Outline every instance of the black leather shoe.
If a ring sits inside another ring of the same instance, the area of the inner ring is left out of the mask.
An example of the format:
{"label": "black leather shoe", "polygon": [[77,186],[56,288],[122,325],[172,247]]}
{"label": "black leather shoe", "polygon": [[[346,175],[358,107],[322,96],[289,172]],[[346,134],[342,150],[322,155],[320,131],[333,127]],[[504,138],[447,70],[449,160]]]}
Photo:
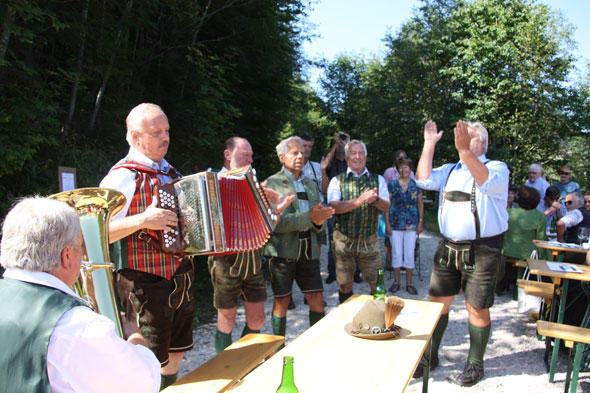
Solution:
{"label": "black leather shoe", "polygon": [[408,285],[406,286],[406,290],[409,294],[413,295],[417,295],[417,289],[412,285]]}
{"label": "black leather shoe", "polygon": [[470,387],[478,383],[484,376],[484,371],[483,367],[470,362],[468,362],[465,368],[462,373],[452,378],[451,377],[451,381],[458,385],[465,387]]}
{"label": "black leather shoe", "polygon": [[330,275],[325,279],[325,283],[328,284],[332,283],[332,282],[336,281],[336,277],[331,275]]}
{"label": "black leather shoe", "polygon": [[[419,363],[413,375],[413,378],[420,378],[423,376],[424,370],[424,365],[421,363]],[[437,357],[433,357],[430,362],[430,371],[432,371],[438,367],[439,365],[439,358]]]}
{"label": "black leather shoe", "polygon": [[400,284],[394,282],[389,288],[388,290],[392,293],[395,293],[400,290]]}

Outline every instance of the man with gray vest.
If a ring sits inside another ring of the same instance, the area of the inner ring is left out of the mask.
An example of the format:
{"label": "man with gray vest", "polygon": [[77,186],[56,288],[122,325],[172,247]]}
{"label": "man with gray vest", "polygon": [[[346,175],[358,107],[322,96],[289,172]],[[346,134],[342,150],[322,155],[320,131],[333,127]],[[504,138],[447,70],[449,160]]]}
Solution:
{"label": "man with gray vest", "polygon": [[160,385],[160,364],[139,333],[132,334],[126,341],[117,336],[113,322],[107,318],[94,312],[84,301],[73,293],[71,288],[79,277],[83,243],[79,219],[75,210],[63,202],[42,198],[26,198],[15,205],[4,220],[0,250],[0,262],[6,269],[0,284],[0,344],[0,391],[13,393],[44,392],[52,393],[79,392],[135,392],[139,393],[158,392]]}
{"label": "man with gray vest", "polygon": [[365,144],[358,140],[351,140],[345,147],[345,154],[347,165],[347,171],[331,178],[327,192],[327,200],[329,205],[335,209],[336,218],[333,239],[333,248],[336,265],[336,278],[340,287],[339,294],[340,304],[352,295],[354,274],[357,264],[360,269],[364,280],[369,283],[372,292],[375,288],[381,260],[377,234],[379,213],[387,211],[390,207],[388,190],[384,179],[381,175],[370,173],[366,167],[367,150]]}
{"label": "man with gray vest", "polygon": [[[440,191],[438,216],[439,228],[443,238],[440,242],[434,257],[434,262],[429,291],[429,300],[444,303],[443,313],[436,327],[431,340],[431,355],[430,370],[439,365],[438,350],[449,319],[448,312],[455,295],[463,290],[469,318],[470,350],[465,369],[452,381],[462,386],[472,386],[484,377],[483,359],[491,330],[489,307],[493,306],[498,267],[500,263],[503,235],[508,228],[507,198],[509,177],[509,171],[505,163],[498,161],[489,161],[486,157],[488,142],[488,132],[481,123],[460,121],[454,129],[455,146],[460,160],[457,164],[446,164],[438,168],[432,169],[435,147],[442,137],[443,131],[438,132],[436,123],[432,121],[426,123],[424,131],[424,146],[417,168],[417,184],[422,189]],[[422,376],[423,369],[421,364],[413,376]]]}

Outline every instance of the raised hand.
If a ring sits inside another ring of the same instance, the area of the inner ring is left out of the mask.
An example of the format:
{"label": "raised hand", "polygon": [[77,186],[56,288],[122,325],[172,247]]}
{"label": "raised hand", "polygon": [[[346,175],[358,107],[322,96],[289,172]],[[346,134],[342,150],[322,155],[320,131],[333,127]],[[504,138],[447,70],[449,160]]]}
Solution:
{"label": "raised hand", "polygon": [[454,130],[455,142],[455,146],[458,152],[470,150],[470,145],[471,137],[469,136],[468,129],[466,122],[459,120]]}
{"label": "raised hand", "polygon": [[444,131],[442,130],[438,131],[437,126],[435,122],[431,120],[430,120],[425,124],[424,131],[424,138],[425,142],[429,142],[435,144],[441,139],[444,133]]}
{"label": "raised hand", "polygon": [[330,207],[323,207],[321,203],[317,204],[317,205],[310,207],[309,212],[311,221],[318,226],[322,225],[324,221],[332,217],[335,213],[334,208]]}

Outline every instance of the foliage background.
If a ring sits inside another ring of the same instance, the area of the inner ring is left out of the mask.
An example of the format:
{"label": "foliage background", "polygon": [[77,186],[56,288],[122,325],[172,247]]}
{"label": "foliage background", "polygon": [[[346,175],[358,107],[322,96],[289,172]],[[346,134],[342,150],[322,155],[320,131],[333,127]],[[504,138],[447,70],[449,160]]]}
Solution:
{"label": "foliage background", "polygon": [[[432,118],[447,132],[437,148],[435,164],[457,160],[451,130],[458,119],[480,120],[490,132],[489,157],[506,161],[512,170],[512,184],[523,184],[529,162],[543,164],[549,181],[557,181],[556,168],[568,162],[583,189],[589,189],[590,67],[579,81],[571,79],[573,65],[571,27],[548,7],[533,0],[422,0],[422,5],[397,33],[385,36],[388,48],[384,59],[344,56],[320,64],[324,72],[319,85],[311,88],[301,70],[311,63],[300,54],[301,43],[310,37],[303,18],[314,0],[88,0],[6,0],[0,6],[0,214],[2,216],[17,197],[33,194],[47,195],[58,191],[57,166],[76,167],[78,187],[96,186],[114,163],[126,154],[124,119],[129,110],[140,102],[157,102],[168,115],[171,126],[171,144],[167,158],[186,175],[207,167],[219,168],[224,140],[233,135],[245,136],[253,144],[255,165],[262,179],[280,168],[273,149],[280,138],[306,131],[316,138],[312,159],[318,161],[330,146],[332,133],[343,131],[368,143],[368,169],[381,173],[392,164],[394,150],[404,148],[415,161],[421,152],[423,123]],[[198,284],[204,294],[210,291],[205,273]]]}

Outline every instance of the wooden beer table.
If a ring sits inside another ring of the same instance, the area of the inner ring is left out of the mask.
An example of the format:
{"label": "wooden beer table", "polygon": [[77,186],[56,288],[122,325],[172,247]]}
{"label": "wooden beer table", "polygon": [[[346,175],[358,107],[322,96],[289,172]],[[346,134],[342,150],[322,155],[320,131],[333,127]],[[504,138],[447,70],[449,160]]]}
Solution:
{"label": "wooden beer table", "polygon": [[[274,393],[281,382],[282,374],[283,355],[294,356],[294,381],[300,392],[311,393],[342,392],[379,392],[400,393],[404,391],[425,350],[430,348],[429,340],[442,312],[443,304],[433,302],[405,299],[405,306],[395,323],[403,328],[399,338],[384,340],[371,340],[354,337],[347,334],[344,329],[365,302],[372,297],[365,294],[353,297],[330,312],[322,319],[245,377],[227,391],[239,393]],[[428,378],[424,378],[423,391],[427,389]]]}
{"label": "wooden beer table", "polygon": [[567,252],[586,253],[590,250],[585,249],[579,245],[568,243],[563,243],[555,241],[537,240],[532,240],[536,247],[550,250],[552,253],[554,261],[558,259],[559,252]]}
{"label": "wooden beer table", "polygon": [[[566,302],[568,287],[568,280],[572,279],[582,281],[590,281],[590,266],[584,265],[570,264],[583,271],[580,273],[556,270],[550,269],[546,261],[542,260],[529,259],[527,262],[531,274],[541,275],[550,277],[555,284],[555,292],[551,304],[549,320],[552,321],[555,319],[555,312],[558,311],[556,323],[563,323],[566,306]],[[557,358],[559,347],[559,338],[555,338],[554,345],[549,370],[550,381],[553,382],[555,372],[557,363]],[[547,337],[546,342],[546,350],[549,350],[549,340]],[[557,306],[557,295],[559,295],[559,306]],[[569,264],[566,262],[559,262],[565,264]]]}

